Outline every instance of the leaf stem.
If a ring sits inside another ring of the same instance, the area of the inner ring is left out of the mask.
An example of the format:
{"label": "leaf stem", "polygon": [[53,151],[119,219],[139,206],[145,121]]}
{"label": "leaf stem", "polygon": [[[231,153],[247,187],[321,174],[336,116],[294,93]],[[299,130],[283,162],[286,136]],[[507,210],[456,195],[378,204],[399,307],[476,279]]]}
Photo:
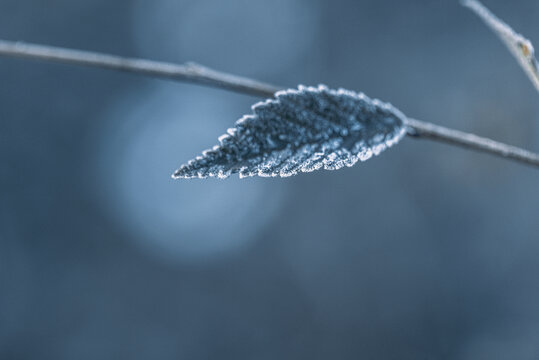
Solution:
{"label": "leaf stem", "polygon": [[[281,88],[251,79],[221,72],[193,63],[177,64],[134,58],[129,58],[94,52],[69,49],[50,46],[0,40],[0,55],[5,56],[35,59],[53,62],[102,68],[139,74],[160,78],[195,83],[208,86],[215,87],[250,95],[270,98]],[[539,155],[526,150],[472,134],[413,119],[407,119],[408,133],[412,137],[429,139],[487,153],[539,168]]]}

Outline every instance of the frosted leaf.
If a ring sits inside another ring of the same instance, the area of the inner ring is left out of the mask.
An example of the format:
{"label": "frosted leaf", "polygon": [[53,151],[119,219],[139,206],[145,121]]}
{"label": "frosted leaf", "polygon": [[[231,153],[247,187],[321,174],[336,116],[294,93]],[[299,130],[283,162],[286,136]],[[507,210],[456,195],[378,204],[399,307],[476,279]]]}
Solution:
{"label": "frosted leaf", "polygon": [[219,138],[219,144],[182,166],[173,174],[173,178],[199,178],[214,177],[225,178],[234,173],[239,173],[240,177],[257,176],[290,176],[302,172],[308,172],[320,169],[334,170],[353,165],[359,160],[364,161],[396,143],[404,136],[406,117],[390,104],[368,98],[364,94],[342,89],[333,90],[321,85],[317,87],[302,87],[280,91],[275,94],[275,99],[270,99],[256,104],[252,107],[253,113],[238,120],[235,127],[230,129]]}
{"label": "frosted leaf", "polygon": [[496,16],[477,0],[461,0],[462,4],[475,12],[485,23],[502,41],[517,60],[538,91],[539,91],[539,65],[535,57],[534,48],[530,41],[520,34],[515,32],[510,26]]}

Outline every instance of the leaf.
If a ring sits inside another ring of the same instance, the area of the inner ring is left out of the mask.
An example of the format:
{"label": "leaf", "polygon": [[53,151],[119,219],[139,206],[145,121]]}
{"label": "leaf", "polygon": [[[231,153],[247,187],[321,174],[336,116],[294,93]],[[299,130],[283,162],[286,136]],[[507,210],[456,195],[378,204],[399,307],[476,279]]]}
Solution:
{"label": "leaf", "polygon": [[236,122],[236,127],[229,129],[227,133],[219,138],[220,143],[180,168],[173,174],[173,178],[199,178],[214,177],[225,178],[234,173],[239,173],[240,177],[258,176],[290,176],[302,172],[309,172],[320,169],[334,170],[353,165],[359,160],[364,161],[396,143],[404,136],[406,117],[390,104],[368,98],[364,94],[342,89],[331,90],[321,84],[318,88],[298,86],[300,88],[280,91],[275,94],[275,99],[269,99],[252,106],[253,114],[245,116]]}
{"label": "leaf", "polygon": [[462,4],[475,12],[485,23],[502,41],[517,60],[538,91],[539,91],[539,64],[535,57],[533,46],[530,41],[520,34],[515,32],[510,26],[498,18],[477,0],[462,0]]}

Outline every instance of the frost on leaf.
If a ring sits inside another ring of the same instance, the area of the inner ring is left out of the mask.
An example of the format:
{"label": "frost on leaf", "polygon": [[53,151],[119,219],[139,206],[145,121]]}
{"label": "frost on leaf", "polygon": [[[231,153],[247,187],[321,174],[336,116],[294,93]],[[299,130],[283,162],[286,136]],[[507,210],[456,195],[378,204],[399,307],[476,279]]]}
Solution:
{"label": "frost on leaf", "polygon": [[539,91],[539,65],[535,57],[534,49],[530,41],[520,34],[515,32],[510,26],[496,16],[477,0],[461,0],[462,4],[475,12],[485,23],[502,41],[517,60],[538,91]]}
{"label": "frost on leaf", "polygon": [[334,170],[353,165],[359,160],[364,161],[396,143],[404,136],[406,117],[398,110],[391,105],[355,92],[342,89],[331,90],[321,84],[319,87],[302,87],[280,91],[275,94],[275,99],[270,99],[256,104],[252,107],[253,113],[238,120],[235,127],[219,138],[219,144],[181,167],[173,174],[173,178],[199,178],[214,177],[225,178],[234,173],[239,173],[239,177],[258,176],[290,176],[302,172],[309,172],[320,169]]}

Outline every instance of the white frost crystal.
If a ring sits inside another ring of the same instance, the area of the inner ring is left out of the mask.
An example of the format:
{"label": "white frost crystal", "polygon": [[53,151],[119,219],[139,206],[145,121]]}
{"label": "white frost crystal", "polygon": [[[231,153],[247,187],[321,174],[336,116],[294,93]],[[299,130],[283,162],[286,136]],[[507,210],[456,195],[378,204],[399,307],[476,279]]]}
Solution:
{"label": "white frost crystal", "polygon": [[236,122],[236,126],[220,137],[219,144],[182,166],[173,174],[173,178],[199,178],[214,177],[225,178],[234,173],[239,173],[239,177],[258,176],[274,177],[278,176],[287,177],[302,172],[309,172],[320,169],[334,170],[353,165],[359,160],[364,161],[395,144],[404,136],[406,117],[397,109],[390,104],[371,99],[363,94],[343,89],[333,90],[321,85],[317,87],[303,87],[280,91],[275,94],[275,98],[253,105],[253,114],[245,116]]}

